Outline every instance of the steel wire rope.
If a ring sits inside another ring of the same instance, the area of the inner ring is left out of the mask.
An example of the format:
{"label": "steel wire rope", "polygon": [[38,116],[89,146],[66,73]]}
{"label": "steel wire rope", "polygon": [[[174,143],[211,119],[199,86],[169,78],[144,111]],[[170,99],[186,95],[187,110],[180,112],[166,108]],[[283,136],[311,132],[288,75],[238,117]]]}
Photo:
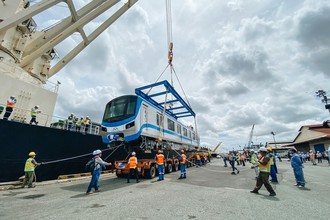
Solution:
{"label": "steel wire rope", "polygon": [[[232,172],[230,171],[221,171],[209,169],[198,165],[194,163],[187,160],[187,162],[194,165],[195,166],[197,166],[202,169],[210,171],[217,173],[223,173]],[[174,149],[171,150],[173,150],[179,155],[177,156],[182,156]]]}
{"label": "steel wire rope", "polygon": [[[90,156],[90,153],[87,154],[79,155],[78,156],[70,157],[62,159],[55,160],[46,162],[41,162],[42,165],[54,163],[65,161],[79,158],[83,157]],[[106,151],[111,150],[113,150],[109,148],[109,149],[102,150],[103,152]],[[115,151],[122,145],[118,145],[116,149],[113,151]]]}

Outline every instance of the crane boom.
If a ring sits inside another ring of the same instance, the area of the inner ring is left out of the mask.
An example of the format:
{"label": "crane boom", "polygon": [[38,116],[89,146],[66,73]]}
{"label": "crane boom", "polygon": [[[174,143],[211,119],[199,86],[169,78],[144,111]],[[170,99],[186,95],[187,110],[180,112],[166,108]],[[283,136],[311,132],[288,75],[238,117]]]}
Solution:
{"label": "crane boom", "polygon": [[251,147],[252,140],[253,136],[254,128],[255,125],[253,124],[249,137],[247,148],[250,149]]}
{"label": "crane boom", "polygon": [[219,142],[216,146],[212,151],[213,153],[216,152],[216,151],[221,144],[223,142]]}

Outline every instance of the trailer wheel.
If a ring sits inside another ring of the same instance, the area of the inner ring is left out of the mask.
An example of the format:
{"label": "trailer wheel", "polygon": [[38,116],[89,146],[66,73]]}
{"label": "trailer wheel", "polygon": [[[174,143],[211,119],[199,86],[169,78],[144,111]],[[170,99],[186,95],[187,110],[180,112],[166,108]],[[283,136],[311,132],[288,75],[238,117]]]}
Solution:
{"label": "trailer wheel", "polygon": [[116,176],[119,178],[123,177],[123,174],[122,173],[118,173],[117,169],[116,171]]}
{"label": "trailer wheel", "polygon": [[175,163],[172,170],[174,171],[172,172],[174,172],[178,171],[179,167],[179,164]]}
{"label": "trailer wheel", "polygon": [[167,171],[166,169],[167,173],[171,173],[173,168],[172,169],[172,165],[173,164],[169,163],[167,165]]}
{"label": "trailer wheel", "polygon": [[145,170],[145,176],[150,179],[153,179],[156,175],[156,171],[155,166],[151,166],[149,170]]}

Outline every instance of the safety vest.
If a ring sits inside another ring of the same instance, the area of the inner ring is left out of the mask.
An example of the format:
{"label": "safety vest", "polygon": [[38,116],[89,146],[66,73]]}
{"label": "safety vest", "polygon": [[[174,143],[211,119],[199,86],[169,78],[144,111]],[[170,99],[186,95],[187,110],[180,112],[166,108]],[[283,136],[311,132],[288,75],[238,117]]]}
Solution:
{"label": "safety vest", "polygon": [[14,103],[15,105],[14,101],[11,101],[7,100],[7,107],[14,107]]}
{"label": "safety vest", "polygon": [[31,111],[31,115],[32,117],[36,117],[37,115],[37,110],[34,108],[32,108]]}
{"label": "safety vest", "polygon": [[70,124],[74,123],[73,122],[74,117],[73,116],[69,116],[68,119],[68,123]]}
{"label": "safety vest", "polygon": [[196,158],[196,160],[200,160],[200,157],[197,153]]}
{"label": "safety vest", "polygon": [[35,164],[34,164],[31,162],[35,159],[31,158],[28,158],[25,164],[24,172],[28,172],[36,170],[35,169]]}
{"label": "safety vest", "polygon": [[130,169],[135,169],[137,166],[136,160],[137,162],[137,160],[135,156],[133,156],[129,158],[129,161]]}
{"label": "safety vest", "polygon": [[90,119],[86,119],[84,123],[86,124],[84,125],[89,125],[90,123]]}
{"label": "safety vest", "polygon": [[83,121],[82,120],[78,120],[76,124],[76,126],[81,126],[81,125]]}
{"label": "safety vest", "polygon": [[274,161],[273,158],[270,158],[270,165],[274,165]]}
{"label": "safety vest", "polygon": [[185,164],[186,162],[186,156],[187,155],[183,154],[181,156],[182,160],[181,158],[181,164]]}
{"label": "safety vest", "polygon": [[263,164],[259,163],[259,171],[261,172],[265,172],[269,173],[270,171],[270,166],[271,160],[269,160],[266,165],[261,165]]}
{"label": "safety vest", "polygon": [[315,159],[315,156],[312,152],[310,155],[310,159]]}
{"label": "safety vest", "polygon": [[164,155],[162,154],[158,154],[157,157],[157,164],[160,165],[164,164]]}

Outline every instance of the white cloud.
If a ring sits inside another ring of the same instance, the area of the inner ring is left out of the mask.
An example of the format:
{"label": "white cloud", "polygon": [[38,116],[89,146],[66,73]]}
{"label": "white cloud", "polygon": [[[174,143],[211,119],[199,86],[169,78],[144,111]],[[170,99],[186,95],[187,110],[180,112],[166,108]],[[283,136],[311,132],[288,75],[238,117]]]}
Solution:
{"label": "white cloud", "polygon": [[[326,0],[315,1],[309,0],[304,1],[238,0],[222,1],[214,0],[207,3],[203,1],[172,1],[172,16],[174,51],[174,68],[197,115],[198,129],[202,145],[215,146],[219,141],[223,142],[222,146],[229,149],[247,144],[252,125],[255,124],[254,143],[274,141],[270,131],[276,132],[276,141],[292,141],[301,125],[320,123],[330,115],[319,100],[315,98],[314,92],[321,88],[327,90],[329,81],[330,35],[329,23],[330,5]],[[62,82],[56,110],[57,115],[66,116],[72,112],[83,115],[90,115],[93,119],[101,120],[105,104],[112,98],[125,94],[133,94],[135,88],[154,82],[167,65],[167,48],[165,6],[164,2],[156,1],[139,1],[59,73],[53,78]],[[162,79],[170,80],[170,72],[166,70]],[[175,86],[182,95],[179,85],[175,81]],[[192,119],[186,122],[193,124]]]}

